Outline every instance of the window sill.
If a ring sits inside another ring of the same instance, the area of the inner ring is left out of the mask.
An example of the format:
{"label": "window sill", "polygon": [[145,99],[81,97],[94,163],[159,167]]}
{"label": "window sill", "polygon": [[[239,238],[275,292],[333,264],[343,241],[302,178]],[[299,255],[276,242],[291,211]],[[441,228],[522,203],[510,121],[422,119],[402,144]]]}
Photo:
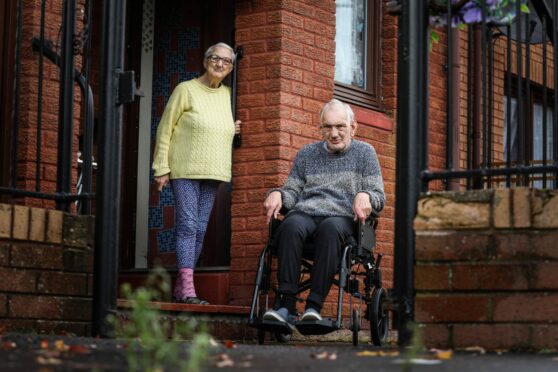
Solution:
{"label": "window sill", "polygon": [[394,127],[394,123],[395,119],[386,115],[385,113],[376,111],[375,110],[362,108],[354,105],[350,105],[354,112],[356,121],[361,125],[371,126],[376,128],[389,131],[393,131]]}

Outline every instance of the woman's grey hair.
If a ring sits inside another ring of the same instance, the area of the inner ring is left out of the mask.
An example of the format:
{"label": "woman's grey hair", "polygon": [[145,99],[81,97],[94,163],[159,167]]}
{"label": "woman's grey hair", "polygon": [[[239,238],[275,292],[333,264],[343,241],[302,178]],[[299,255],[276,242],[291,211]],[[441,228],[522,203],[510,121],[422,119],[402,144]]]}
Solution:
{"label": "woman's grey hair", "polygon": [[214,54],[214,50],[219,47],[226,49],[230,51],[232,56],[232,62],[234,63],[236,59],[236,55],[232,47],[225,43],[221,42],[218,43],[211,46],[205,51],[204,56],[204,60],[208,58],[212,55]]}
{"label": "woman's grey hair", "polygon": [[326,112],[330,110],[334,107],[337,106],[342,108],[345,112],[349,123],[353,123],[355,116],[353,111],[349,105],[337,99],[332,99],[332,100],[326,103],[323,107],[320,113],[320,123],[323,124],[323,119]]}

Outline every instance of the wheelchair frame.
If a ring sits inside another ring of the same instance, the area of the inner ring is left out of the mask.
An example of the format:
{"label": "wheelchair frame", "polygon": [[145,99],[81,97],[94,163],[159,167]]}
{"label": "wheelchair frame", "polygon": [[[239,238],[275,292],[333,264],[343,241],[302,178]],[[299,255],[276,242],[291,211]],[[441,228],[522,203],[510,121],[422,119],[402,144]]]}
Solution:
{"label": "wheelchair frame", "polygon": [[[281,295],[276,287],[272,283],[272,270],[273,258],[276,254],[276,239],[275,234],[281,221],[276,219],[272,220],[269,226],[268,241],[261,253],[259,259],[249,317],[248,325],[258,330],[258,344],[264,344],[266,331],[274,334],[277,341],[284,343],[290,341],[295,326],[302,335],[317,335],[326,334],[343,328],[342,312],[343,308],[344,293],[349,294],[349,311],[351,315],[349,328],[352,332],[353,345],[358,345],[358,333],[361,328],[361,322],[363,317],[370,321],[371,339],[374,345],[380,346],[386,342],[388,333],[389,315],[386,304],[387,292],[382,286],[381,267],[382,254],[378,254],[374,258],[374,249],[376,245],[375,230],[378,222],[376,216],[368,217],[364,224],[359,222],[355,227],[355,234],[344,243],[339,268],[333,284],[338,287],[338,300],[337,313],[335,319],[325,318],[320,321],[297,321],[293,326],[288,323],[263,319],[263,315],[269,307],[269,296],[271,292],[275,293],[274,309],[278,308]],[[303,253],[301,279],[297,293],[297,296],[310,288],[310,279],[302,280],[303,275],[310,272],[313,263]],[[352,268],[356,265],[364,266],[364,271],[356,271]],[[360,304],[359,309],[353,307],[353,298],[357,299]],[[363,278],[364,290],[362,292],[359,277]],[[306,244],[302,252],[308,252],[310,244]],[[362,311],[363,301],[366,305],[366,312]],[[297,301],[304,301],[300,297]]]}

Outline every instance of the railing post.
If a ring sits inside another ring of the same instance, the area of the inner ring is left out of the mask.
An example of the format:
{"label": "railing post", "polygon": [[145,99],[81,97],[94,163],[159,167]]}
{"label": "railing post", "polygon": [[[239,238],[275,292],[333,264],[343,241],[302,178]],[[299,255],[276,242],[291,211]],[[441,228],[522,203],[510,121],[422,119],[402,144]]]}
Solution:
{"label": "railing post", "polygon": [[[58,145],[57,189],[57,193],[67,194],[71,194],[72,151],[74,112],[74,60],[73,47],[76,19],[76,7],[75,0],[67,0],[64,2],[63,21],[63,36],[61,54],[60,83]],[[68,200],[59,200],[57,203],[57,208],[65,211],[69,211],[70,203]]]}
{"label": "railing post", "polygon": [[97,190],[94,275],[93,308],[93,336],[106,337],[110,335],[110,328],[106,321],[107,315],[116,310],[120,213],[121,192],[120,185],[121,177],[122,107],[118,97],[119,78],[124,66],[125,11],[126,7],[126,0],[103,0],[103,9],[101,59],[101,89],[99,135],[99,155],[97,179]]}
{"label": "railing post", "polygon": [[427,1],[423,0],[402,0],[402,10],[399,21],[398,69],[397,138],[395,229],[394,285],[393,296],[396,302],[397,314],[398,343],[403,346],[410,342],[412,335],[410,326],[414,316],[414,235],[413,225],[420,189],[420,168],[425,166],[428,152],[427,147],[427,131],[428,99],[427,95],[428,75],[428,41],[429,43]]}

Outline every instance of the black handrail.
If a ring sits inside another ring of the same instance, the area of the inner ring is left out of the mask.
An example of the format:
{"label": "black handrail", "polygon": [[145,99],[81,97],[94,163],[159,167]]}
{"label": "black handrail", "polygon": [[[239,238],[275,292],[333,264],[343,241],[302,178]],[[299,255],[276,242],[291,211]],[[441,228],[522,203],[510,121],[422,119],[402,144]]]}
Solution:
{"label": "black handrail", "polygon": [[[83,158],[82,173],[83,177],[82,182],[83,188],[81,193],[75,197],[70,198],[70,200],[83,200],[81,210],[81,214],[91,214],[91,200],[95,195],[92,191],[93,150],[94,122],[94,98],[91,86],[89,85],[86,77],[78,70],[74,68],[73,79],[79,86],[82,93],[86,98],[84,135],[83,144]],[[53,43],[48,40],[44,40],[41,44],[41,40],[36,37],[32,39],[32,46],[34,51],[40,51],[43,55],[57,66],[61,67],[61,57],[53,49]],[[53,200],[59,200],[54,194]],[[60,198],[60,200],[66,200],[68,196],[64,196],[64,199]],[[36,195],[38,197],[45,197]]]}

